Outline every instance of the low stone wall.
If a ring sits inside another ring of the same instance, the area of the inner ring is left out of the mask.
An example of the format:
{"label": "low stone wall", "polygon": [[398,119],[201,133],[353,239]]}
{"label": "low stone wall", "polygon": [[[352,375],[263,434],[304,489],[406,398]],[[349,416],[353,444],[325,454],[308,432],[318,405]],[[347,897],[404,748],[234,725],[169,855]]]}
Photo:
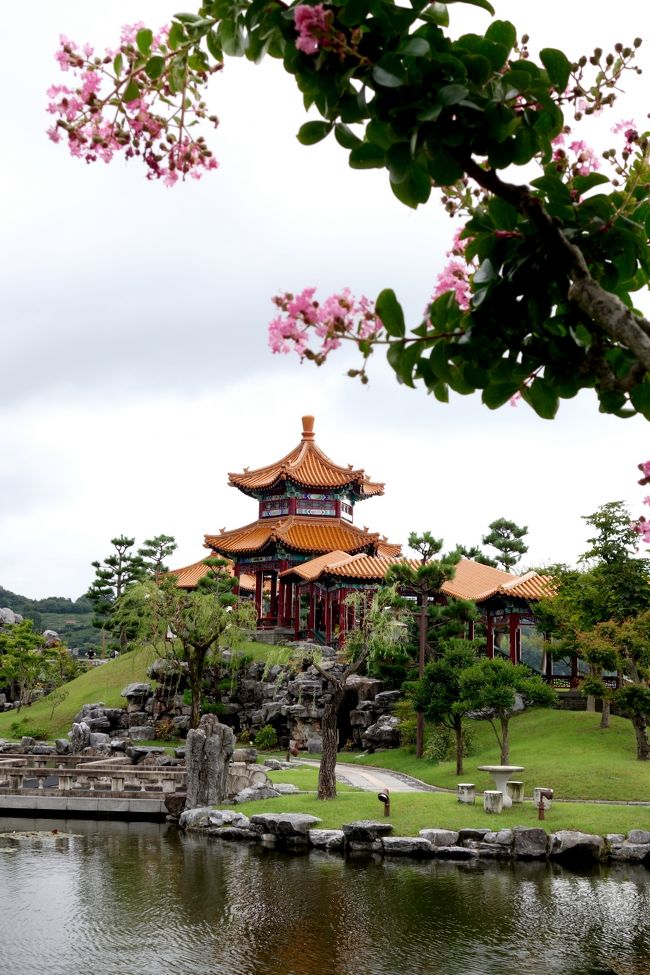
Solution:
{"label": "low stone wall", "polygon": [[243,841],[290,849],[317,849],[344,854],[366,853],[387,857],[405,857],[462,861],[485,859],[506,861],[536,860],[586,864],[614,862],[650,865],[650,831],[633,830],[626,834],[609,834],[605,837],[576,831],[564,830],[548,834],[541,828],[520,826],[497,831],[481,828],[455,831],[438,828],[422,829],[417,837],[392,836],[393,825],[385,821],[358,821],[343,825],[342,830],[318,829],[318,817],[299,813],[275,813],[255,814],[249,818],[238,810],[203,807],[183,812],[178,825],[184,830],[204,832],[212,838],[224,841]]}

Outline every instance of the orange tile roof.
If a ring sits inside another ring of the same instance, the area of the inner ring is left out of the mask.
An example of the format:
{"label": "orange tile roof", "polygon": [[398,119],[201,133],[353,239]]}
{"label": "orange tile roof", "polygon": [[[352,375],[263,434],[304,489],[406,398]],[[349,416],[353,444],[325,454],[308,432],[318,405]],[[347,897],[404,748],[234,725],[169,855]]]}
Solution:
{"label": "orange tile roof", "polygon": [[454,578],[443,584],[442,591],[446,594],[455,598],[475,600],[483,599],[497,591],[501,586],[517,578],[508,572],[468,559],[461,559],[457,565]]}
{"label": "orange tile roof", "polygon": [[[211,568],[206,565],[204,559],[186,566],[178,569],[170,570],[169,575],[177,576],[177,584],[178,588],[192,589],[196,588],[200,579],[207,575]],[[255,591],[255,577],[251,575],[241,573],[239,580],[239,588],[246,591]],[[228,571],[234,575],[234,566],[232,562],[229,562]],[[212,556],[206,556],[207,559]]]}
{"label": "orange tile roof", "polygon": [[[447,596],[481,602],[492,596],[500,594],[512,596],[516,598],[535,600],[549,594],[550,578],[530,572],[522,576],[515,576],[507,572],[463,558],[457,565],[454,578],[443,584],[442,590]],[[340,579],[356,579],[370,582],[383,580],[390,566],[404,562],[416,569],[421,563],[416,559],[405,559],[382,555],[370,556],[365,553],[348,554],[338,551],[328,553],[286,571],[283,575],[295,574],[306,581],[313,581],[325,575]]]}
{"label": "orange tile roof", "polygon": [[380,537],[377,533],[365,531],[341,519],[329,518],[307,518],[303,516],[290,516],[283,519],[261,519],[246,526],[216,535],[206,535],[204,545],[230,557],[262,550],[273,543],[279,543],[294,551],[326,553],[338,550],[350,553],[359,551],[369,546],[376,547]]}
{"label": "orange tile roof", "polygon": [[229,474],[229,484],[250,495],[290,480],[306,488],[341,488],[349,485],[362,498],[384,494],[384,487],[382,483],[372,482],[362,469],[353,469],[351,464],[344,467],[334,463],[315,443],[313,429],[314,417],[304,416],[303,421],[303,432],[300,444],[277,462],[255,470]]}

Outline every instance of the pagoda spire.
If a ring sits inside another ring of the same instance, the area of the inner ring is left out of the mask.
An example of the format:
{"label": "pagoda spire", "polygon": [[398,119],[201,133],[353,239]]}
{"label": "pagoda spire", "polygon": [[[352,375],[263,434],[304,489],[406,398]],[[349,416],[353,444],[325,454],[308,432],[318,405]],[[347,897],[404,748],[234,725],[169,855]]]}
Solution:
{"label": "pagoda spire", "polygon": [[313,415],[304,415],[302,419],[303,428],[302,433],[302,442],[315,440],[314,427],[315,419]]}

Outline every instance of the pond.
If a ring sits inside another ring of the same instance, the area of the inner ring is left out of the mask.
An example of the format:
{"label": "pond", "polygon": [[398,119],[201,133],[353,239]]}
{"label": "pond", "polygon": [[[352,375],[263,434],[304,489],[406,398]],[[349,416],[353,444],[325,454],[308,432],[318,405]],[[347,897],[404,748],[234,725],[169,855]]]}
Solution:
{"label": "pond", "polygon": [[[616,957],[640,972],[650,970],[650,872],[638,867],[612,867],[583,872],[542,864],[450,864],[343,858],[317,853],[293,856],[181,834],[167,825],[0,819],[0,967],[12,975],[300,975],[488,975],[556,973],[579,975],[610,972],[605,960]],[[18,840],[9,830],[35,832]]]}

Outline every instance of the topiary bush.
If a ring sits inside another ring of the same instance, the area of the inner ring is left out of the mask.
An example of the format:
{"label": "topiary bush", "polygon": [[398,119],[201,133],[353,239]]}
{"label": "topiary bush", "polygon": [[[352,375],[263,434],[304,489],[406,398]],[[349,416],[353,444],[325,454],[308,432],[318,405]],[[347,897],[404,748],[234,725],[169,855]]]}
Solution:
{"label": "topiary bush", "polygon": [[254,738],[254,746],[260,750],[270,750],[278,747],[278,736],[275,730],[272,726],[267,724],[260,729],[256,734]]}

